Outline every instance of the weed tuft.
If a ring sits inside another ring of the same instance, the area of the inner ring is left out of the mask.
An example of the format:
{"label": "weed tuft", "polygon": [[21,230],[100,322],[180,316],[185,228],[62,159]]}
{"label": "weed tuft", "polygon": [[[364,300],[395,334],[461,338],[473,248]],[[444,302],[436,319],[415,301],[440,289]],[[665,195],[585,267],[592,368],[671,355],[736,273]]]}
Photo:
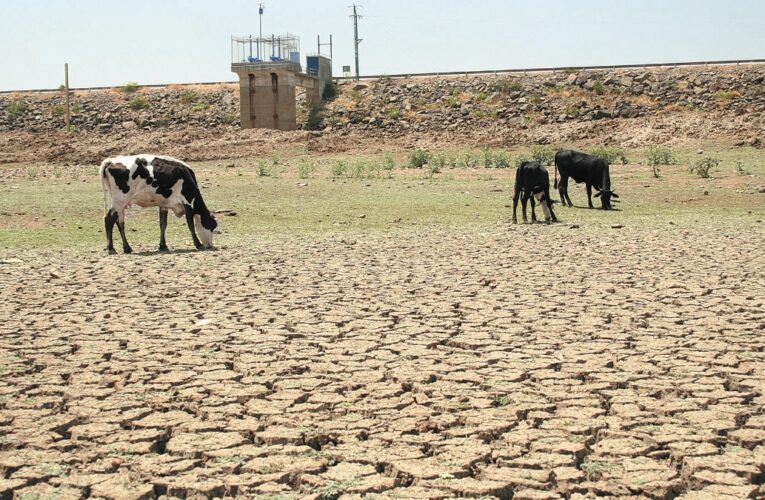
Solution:
{"label": "weed tuft", "polygon": [[711,157],[706,157],[699,160],[689,167],[689,172],[696,174],[700,178],[706,179],[711,177],[712,172],[717,169],[717,168],[721,162],[719,159]]}

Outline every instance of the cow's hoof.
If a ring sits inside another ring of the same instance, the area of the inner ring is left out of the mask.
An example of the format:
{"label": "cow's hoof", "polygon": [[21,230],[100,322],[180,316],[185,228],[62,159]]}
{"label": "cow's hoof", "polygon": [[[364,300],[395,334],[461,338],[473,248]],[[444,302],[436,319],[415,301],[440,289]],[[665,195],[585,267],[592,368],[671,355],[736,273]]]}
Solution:
{"label": "cow's hoof", "polygon": [[117,253],[115,249],[113,248],[107,248],[108,253],[111,255],[115,254]]}
{"label": "cow's hoof", "polygon": [[165,245],[161,246],[159,246],[158,251],[161,252],[169,252],[169,248]]}
{"label": "cow's hoof", "polygon": [[199,250],[204,250],[204,246],[201,244],[197,245],[195,245],[196,249]]}
{"label": "cow's hoof", "polygon": [[573,208],[574,205],[571,203],[570,202],[567,206],[570,208]]}
{"label": "cow's hoof", "polygon": [[123,250],[124,253],[127,254],[131,254],[133,250],[132,249],[131,247],[124,247]]}

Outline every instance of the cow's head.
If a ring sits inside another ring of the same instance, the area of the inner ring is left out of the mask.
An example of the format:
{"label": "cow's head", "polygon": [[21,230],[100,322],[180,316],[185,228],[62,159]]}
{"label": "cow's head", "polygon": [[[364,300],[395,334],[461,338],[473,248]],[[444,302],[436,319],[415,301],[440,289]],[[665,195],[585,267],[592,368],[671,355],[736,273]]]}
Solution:
{"label": "cow's head", "polygon": [[213,248],[213,234],[218,225],[214,215],[207,211],[202,214],[195,214],[194,219],[196,232],[201,242],[205,248]]}
{"label": "cow's head", "polygon": [[602,190],[593,196],[601,198],[602,205],[602,209],[609,210],[613,208],[611,204],[611,198],[617,199],[620,197],[614,191],[608,190]]}
{"label": "cow's head", "polygon": [[542,208],[544,215],[546,221],[550,221],[552,217],[550,209],[548,204],[550,200],[544,188],[540,186],[535,186],[532,190],[533,195],[537,201],[538,201]]}

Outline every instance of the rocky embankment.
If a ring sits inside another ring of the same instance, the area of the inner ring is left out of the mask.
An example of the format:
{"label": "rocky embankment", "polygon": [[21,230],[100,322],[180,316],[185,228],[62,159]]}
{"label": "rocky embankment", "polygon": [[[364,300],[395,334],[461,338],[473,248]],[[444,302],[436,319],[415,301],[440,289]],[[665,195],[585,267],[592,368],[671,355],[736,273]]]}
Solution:
{"label": "rocky embankment", "polygon": [[[157,89],[153,88],[127,87],[103,90],[73,92],[71,97],[72,123],[76,130],[108,133],[121,129],[174,129],[182,127],[202,127],[206,128],[239,126],[239,104],[238,87],[224,84],[211,87],[195,86],[175,86]],[[65,94],[61,92],[45,93],[21,93],[0,95],[0,131],[24,130],[34,132],[61,130],[65,125]]]}
{"label": "rocky embankment", "polygon": [[239,87],[234,84],[169,86],[164,88],[127,87],[71,93],[73,132],[64,132],[64,94],[60,92],[0,94],[0,162],[41,161],[93,162],[110,153],[157,151],[197,160],[240,157],[268,153],[286,143],[297,143],[317,152],[361,152],[429,147],[480,146],[507,147],[519,144],[609,144],[627,147],[709,141],[761,147],[765,142],[765,65],[735,66],[670,68],[395,79],[339,83],[335,96],[325,102],[319,112],[309,114],[299,96],[299,125],[312,133],[239,129]]}
{"label": "rocky embankment", "polygon": [[[339,85],[337,97],[327,102],[318,120],[304,126],[317,129],[380,130],[399,132],[452,130],[493,124],[522,126],[610,119],[630,119],[674,112],[708,112],[722,111],[735,115],[760,114],[765,111],[765,65],[727,67],[567,72],[396,80],[388,79],[360,82],[344,82]],[[108,132],[118,129],[156,129],[195,126],[208,128],[238,126],[239,99],[237,86],[223,84],[215,86],[176,86],[159,89],[141,88],[75,92],[72,97],[72,123],[78,130]],[[36,132],[58,130],[64,126],[64,95],[60,93],[25,94],[0,94],[0,131],[25,130]]]}
{"label": "rocky embankment", "polygon": [[570,72],[467,77],[454,79],[438,78],[403,82],[385,79],[374,82],[348,83],[340,85],[340,97],[326,108],[325,123],[332,127],[368,130],[381,128],[400,131],[413,130],[450,130],[494,123],[521,126],[525,125],[589,121],[615,118],[630,119],[672,112],[694,111],[703,113],[723,111],[738,115],[765,112],[765,66],[738,67]]}

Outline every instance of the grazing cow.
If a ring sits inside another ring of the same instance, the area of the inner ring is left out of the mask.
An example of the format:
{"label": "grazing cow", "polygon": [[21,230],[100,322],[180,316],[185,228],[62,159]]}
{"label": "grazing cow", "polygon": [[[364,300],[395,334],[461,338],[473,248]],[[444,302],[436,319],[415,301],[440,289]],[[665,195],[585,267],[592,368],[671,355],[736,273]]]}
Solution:
{"label": "grazing cow", "polygon": [[517,218],[516,213],[519,197],[523,192],[522,205],[523,222],[527,222],[526,209],[527,200],[531,199],[531,210],[532,222],[536,222],[535,207],[535,203],[534,198],[539,201],[544,213],[545,221],[558,221],[552,209],[552,202],[549,191],[549,175],[547,171],[539,162],[531,161],[525,161],[517,169],[514,195],[513,202],[513,223],[517,224]]}
{"label": "grazing cow", "polygon": [[[594,197],[601,197],[602,208],[606,210],[611,209],[611,198],[620,198],[617,194],[611,190],[609,167],[608,161],[595,156],[570,150],[561,150],[555,154],[555,182],[554,186],[559,192],[562,205],[574,206],[568,194],[568,180],[570,176],[576,183],[585,182],[589,208],[593,208],[592,197],[592,187],[599,191]],[[560,185],[558,181],[558,170],[561,176]]]}
{"label": "grazing cow", "polygon": [[104,160],[101,164],[99,174],[105,194],[109,192],[111,199],[111,206],[105,214],[105,227],[109,253],[115,253],[112,236],[115,222],[122,238],[124,252],[131,254],[132,250],[126,239],[124,223],[125,209],[134,204],[143,207],[159,206],[160,236],[159,251],[168,251],[165,239],[165,232],[169,209],[178,217],[185,216],[196,249],[211,248],[213,243],[213,232],[217,226],[217,222],[204,203],[195,175],[191,168],[181,161],[171,158],[144,154],[142,155],[117,157]]}

